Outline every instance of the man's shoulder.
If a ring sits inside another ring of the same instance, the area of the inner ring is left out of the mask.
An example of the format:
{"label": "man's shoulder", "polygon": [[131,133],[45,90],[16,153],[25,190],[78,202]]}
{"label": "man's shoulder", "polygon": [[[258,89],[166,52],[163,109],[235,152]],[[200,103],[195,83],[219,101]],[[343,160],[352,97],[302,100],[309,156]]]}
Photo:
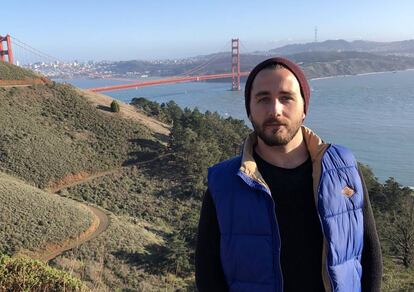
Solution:
{"label": "man's shoulder", "polygon": [[213,172],[226,170],[235,169],[239,169],[241,164],[241,156],[236,156],[231,158],[220,162],[210,167],[209,168],[209,172]]}
{"label": "man's shoulder", "polygon": [[330,158],[328,159],[324,159],[325,161],[329,160],[330,161],[335,161],[335,165],[336,164],[340,163],[342,167],[351,166],[356,166],[356,161],[355,157],[350,149],[344,146],[336,144],[331,144],[326,151],[325,156],[325,158]]}
{"label": "man's shoulder", "polygon": [[241,163],[241,156],[237,156],[232,158],[218,163],[212,166],[208,170],[208,187],[212,194],[215,194],[224,187],[231,185],[237,174],[239,170]]}

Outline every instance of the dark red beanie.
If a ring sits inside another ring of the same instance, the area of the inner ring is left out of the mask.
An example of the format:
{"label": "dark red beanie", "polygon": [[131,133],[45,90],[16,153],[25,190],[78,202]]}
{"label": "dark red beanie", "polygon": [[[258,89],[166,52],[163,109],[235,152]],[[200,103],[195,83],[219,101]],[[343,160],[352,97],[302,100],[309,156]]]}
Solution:
{"label": "dark red beanie", "polygon": [[287,59],[278,57],[274,57],[266,60],[257,65],[250,73],[246,82],[245,89],[245,104],[248,117],[250,114],[250,102],[252,86],[254,80],[257,74],[262,70],[272,65],[280,64],[281,65],[289,70],[294,74],[298,81],[300,86],[301,94],[304,100],[304,111],[306,115],[308,109],[310,97],[310,88],[307,80],[303,72],[300,67],[291,61]]}

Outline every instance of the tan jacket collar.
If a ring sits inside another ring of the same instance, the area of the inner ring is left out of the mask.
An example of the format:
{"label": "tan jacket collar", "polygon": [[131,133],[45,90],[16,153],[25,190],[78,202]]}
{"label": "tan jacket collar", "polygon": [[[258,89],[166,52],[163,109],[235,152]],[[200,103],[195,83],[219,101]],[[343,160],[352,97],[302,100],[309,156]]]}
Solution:
{"label": "tan jacket collar", "polygon": [[[321,170],[321,164],[320,162],[325,151],[329,145],[323,142],[313,131],[303,125],[301,128],[305,142],[312,160],[313,168],[313,172],[314,190],[316,194],[317,184],[318,186]],[[259,171],[258,170],[257,165],[253,157],[253,153],[254,147],[257,143],[257,137],[254,131],[247,138],[244,143],[240,171],[251,177],[262,184],[268,187]]]}

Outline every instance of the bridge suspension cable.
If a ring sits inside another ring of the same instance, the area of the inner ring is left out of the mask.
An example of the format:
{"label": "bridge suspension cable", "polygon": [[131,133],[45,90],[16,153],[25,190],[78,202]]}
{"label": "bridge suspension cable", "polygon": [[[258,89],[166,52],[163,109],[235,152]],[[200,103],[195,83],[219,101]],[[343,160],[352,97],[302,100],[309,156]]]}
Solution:
{"label": "bridge suspension cable", "polygon": [[[132,83],[115,85],[100,87],[93,88],[89,88],[90,91],[97,92],[101,92],[134,88],[158,85],[167,84],[178,83],[194,81],[201,81],[215,79],[232,78],[232,90],[240,90],[240,77],[248,76],[249,72],[240,72],[240,60],[239,39],[231,39],[231,47],[232,51],[229,57],[231,56],[231,65],[232,73],[205,74],[194,76],[176,76],[168,78],[157,80],[143,81]],[[203,67],[212,62],[211,59],[206,62],[196,67],[198,71]],[[216,54],[213,59],[219,57]],[[195,72],[194,68],[191,72]]]}
{"label": "bridge suspension cable", "polygon": [[[39,50],[16,38],[17,37],[11,37],[13,41],[13,46],[16,46],[22,50],[18,52],[17,57],[15,57],[16,61],[18,61],[22,64],[26,63],[27,64],[31,63],[48,61],[51,62],[59,61],[60,62],[64,62],[58,58],[57,58]],[[32,57],[35,56],[37,57],[37,59]],[[30,53],[31,54],[33,55],[29,57]]]}
{"label": "bridge suspension cable", "polygon": [[241,41],[239,42],[241,46],[244,50],[244,53],[248,53],[249,51],[244,44],[245,43]]}
{"label": "bridge suspension cable", "polygon": [[212,57],[205,62],[199,65],[192,69],[186,71],[178,75],[179,76],[188,76],[197,72],[199,72],[203,69],[209,65],[214,61],[218,59],[218,58],[222,56],[221,53],[222,52],[223,52],[228,45],[226,43],[226,46],[224,46],[218,51],[219,53],[214,54]]}

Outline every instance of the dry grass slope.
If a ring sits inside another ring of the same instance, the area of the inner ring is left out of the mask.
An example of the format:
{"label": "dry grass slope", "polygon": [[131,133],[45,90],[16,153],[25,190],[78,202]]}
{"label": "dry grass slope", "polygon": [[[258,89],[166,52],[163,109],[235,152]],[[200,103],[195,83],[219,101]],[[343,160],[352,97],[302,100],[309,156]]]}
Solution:
{"label": "dry grass slope", "polygon": [[0,61],[0,80],[21,80],[38,78],[42,77],[37,74],[29,70],[10,64],[3,62]]}
{"label": "dry grass slope", "polygon": [[87,210],[83,208],[79,204],[67,199],[54,195],[48,194],[13,177],[0,172],[0,253],[5,253],[11,255],[23,250],[27,250],[36,251],[51,243],[58,243],[71,237],[75,237],[83,231],[89,228],[92,222],[92,214]]}
{"label": "dry grass slope", "polygon": [[68,175],[83,172],[92,173],[109,169],[123,164],[128,160],[136,161],[145,160],[147,156],[158,152],[156,139],[151,131],[146,127],[118,116],[104,114],[95,108],[71,86],[56,84],[6,89],[0,87],[0,101],[2,105],[0,109],[0,168],[39,187],[44,188]]}

